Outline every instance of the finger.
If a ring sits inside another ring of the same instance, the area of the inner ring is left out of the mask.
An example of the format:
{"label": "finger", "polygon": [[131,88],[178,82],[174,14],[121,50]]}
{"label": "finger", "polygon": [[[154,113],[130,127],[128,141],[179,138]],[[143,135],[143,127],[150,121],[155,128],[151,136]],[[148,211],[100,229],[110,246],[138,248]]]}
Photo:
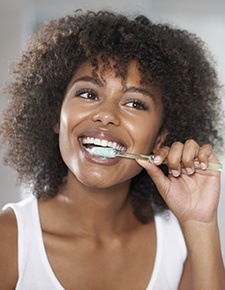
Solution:
{"label": "finger", "polygon": [[197,157],[202,169],[204,170],[207,169],[209,162],[209,158],[211,158],[213,160],[217,160],[217,158],[212,149],[212,146],[209,144],[204,144],[200,149]]}
{"label": "finger", "polygon": [[181,173],[181,162],[182,158],[183,150],[184,145],[180,142],[174,142],[171,147],[167,157],[167,165],[169,169],[169,171],[174,177],[178,177]]}
{"label": "finger", "polygon": [[169,180],[158,166],[155,165],[150,162],[142,160],[137,160],[137,161],[141,166],[145,168],[147,172],[155,184],[158,190],[162,196],[165,196],[170,186],[170,182]]}
{"label": "finger", "polygon": [[187,174],[190,175],[194,173],[195,171],[194,161],[198,156],[200,150],[200,146],[192,139],[188,140],[187,140],[184,145],[182,159],[182,164],[185,169]]}
{"label": "finger", "polygon": [[154,152],[154,158],[153,162],[155,165],[159,165],[163,163],[163,161],[167,158],[170,148],[167,146],[165,146],[155,151]]}

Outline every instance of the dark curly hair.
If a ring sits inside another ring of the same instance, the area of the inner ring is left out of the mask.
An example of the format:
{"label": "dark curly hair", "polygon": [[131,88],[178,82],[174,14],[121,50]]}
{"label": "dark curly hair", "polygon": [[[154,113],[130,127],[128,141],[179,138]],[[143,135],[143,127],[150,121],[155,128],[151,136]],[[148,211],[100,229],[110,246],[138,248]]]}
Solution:
{"label": "dark curly hair", "polygon": [[[154,24],[142,15],[130,19],[126,16],[105,11],[101,11],[97,13],[76,11],[73,15],[48,22],[31,37],[28,47],[12,71],[13,79],[6,85],[6,91],[11,97],[8,107],[4,114],[0,129],[2,144],[6,144],[8,149],[5,155],[5,162],[17,171],[19,181],[31,184],[34,195],[44,198],[54,197],[57,193],[59,185],[67,174],[67,168],[61,157],[58,144],[58,136],[53,129],[58,120],[61,105],[68,85],[74,73],[81,64],[89,60],[97,70],[99,59],[107,67],[110,59],[114,60],[116,75],[126,78],[126,71],[131,60],[136,60],[141,74],[143,83],[153,84],[161,93],[164,105],[164,126],[169,132],[164,144],[169,146],[176,140],[183,142],[191,138],[196,140],[199,144],[210,143],[215,146],[221,143],[221,139],[216,128],[219,121],[218,109],[220,105],[217,77],[208,53],[203,42],[193,34],[163,24]],[[130,193],[135,215],[141,222],[146,222],[152,217],[149,209],[151,205],[158,211],[164,210],[166,206],[150,177],[143,171],[132,179]]]}

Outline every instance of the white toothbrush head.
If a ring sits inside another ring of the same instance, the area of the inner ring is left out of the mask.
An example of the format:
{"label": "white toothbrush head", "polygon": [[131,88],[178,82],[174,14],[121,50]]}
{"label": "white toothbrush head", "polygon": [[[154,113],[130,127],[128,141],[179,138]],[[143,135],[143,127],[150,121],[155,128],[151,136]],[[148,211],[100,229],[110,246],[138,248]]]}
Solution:
{"label": "white toothbrush head", "polygon": [[99,156],[105,158],[115,158],[117,155],[117,150],[109,147],[94,147],[88,151],[92,155]]}

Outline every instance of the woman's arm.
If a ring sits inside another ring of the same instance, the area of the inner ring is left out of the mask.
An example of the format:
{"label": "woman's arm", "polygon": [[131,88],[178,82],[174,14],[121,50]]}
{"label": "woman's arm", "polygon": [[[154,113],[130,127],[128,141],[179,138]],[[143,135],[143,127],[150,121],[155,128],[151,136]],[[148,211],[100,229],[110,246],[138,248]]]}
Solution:
{"label": "woman's arm", "polygon": [[[220,191],[220,172],[216,171],[194,169],[194,159],[198,158],[204,169],[207,166],[209,161],[216,161],[217,159],[209,145],[204,145],[200,148],[198,144],[193,140],[189,140],[184,144],[177,142],[170,147],[164,147],[155,151],[155,165],[148,162],[138,161],[148,172],[168,206],[178,219],[182,228],[188,251],[188,256],[182,280],[180,285],[180,289],[203,290],[225,290],[225,272],[222,259],[219,234],[217,218],[217,213]],[[167,158],[168,166],[170,172],[167,178],[157,165],[159,165]]]}
{"label": "woman's arm", "polygon": [[0,212],[0,289],[11,290],[15,289],[18,277],[17,262],[18,258],[17,247],[17,226],[15,216],[12,210],[9,209],[4,211]]}
{"label": "woman's arm", "polygon": [[222,290],[225,289],[225,272],[223,264],[220,244],[219,231],[216,220],[215,223],[209,224],[190,223],[182,225],[183,232],[185,237],[188,250],[188,259],[185,266],[184,271],[180,285],[179,290],[195,289],[205,289],[203,290],[212,289],[218,289]]}

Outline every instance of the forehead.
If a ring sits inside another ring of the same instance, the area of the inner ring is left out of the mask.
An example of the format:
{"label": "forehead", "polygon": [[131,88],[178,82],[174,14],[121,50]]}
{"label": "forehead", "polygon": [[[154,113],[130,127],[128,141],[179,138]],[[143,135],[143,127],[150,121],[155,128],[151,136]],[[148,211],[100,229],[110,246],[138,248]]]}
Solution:
{"label": "forehead", "polygon": [[112,77],[116,78],[121,79],[122,82],[124,82],[128,79],[132,80],[136,82],[141,83],[141,74],[138,68],[138,63],[135,61],[131,61],[126,67],[122,69],[115,61],[111,60],[107,61],[107,63],[100,62],[100,61],[94,65],[89,61],[87,61],[80,65],[74,74],[73,79],[83,75],[89,75],[94,77],[98,77],[100,79],[104,82],[107,78]]}

